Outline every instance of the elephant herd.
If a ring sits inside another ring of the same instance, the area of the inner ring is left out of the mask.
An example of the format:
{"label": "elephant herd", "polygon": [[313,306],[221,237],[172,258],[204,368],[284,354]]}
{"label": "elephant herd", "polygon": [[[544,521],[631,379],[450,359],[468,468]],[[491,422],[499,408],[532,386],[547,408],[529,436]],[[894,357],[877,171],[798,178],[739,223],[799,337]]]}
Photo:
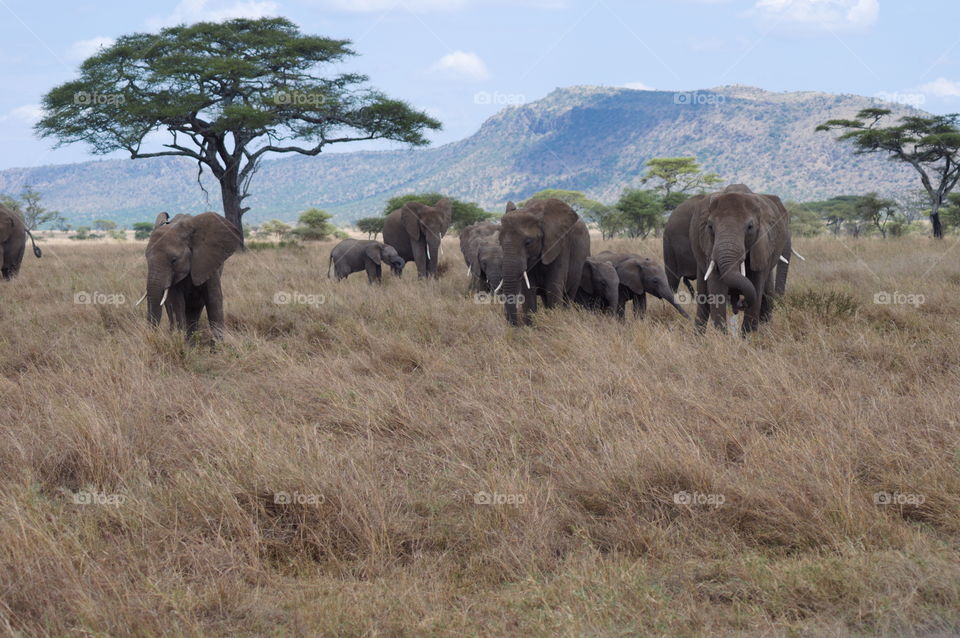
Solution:
{"label": "elephant herd", "polygon": [[[589,229],[572,207],[557,199],[532,200],[519,208],[510,202],[500,222],[480,222],[461,231],[459,239],[472,291],[492,293],[504,303],[506,319],[513,325],[529,324],[540,300],[549,308],[572,302],[589,309],[624,317],[626,302],[632,302],[634,316],[643,317],[647,294],[671,304],[684,318],[689,316],[674,298],[682,281],[696,298],[696,328],[702,332],[710,319],[720,330],[726,330],[726,308],[743,313],[742,333],[752,332],[771,318],[774,299],[785,292],[790,259],[796,252],[792,250],[788,213],[778,196],[754,193],[745,185],[732,185],[716,193],[694,196],[673,210],[663,233],[663,265],[648,256],[604,251],[592,256]],[[223,216],[210,212],[192,216],[159,214],[145,252],[148,267],[145,298],[149,321],[156,326],[165,306],[172,326],[190,335],[197,330],[200,315],[205,308],[214,338],[221,338],[224,318],[221,279],[224,261],[243,245],[239,232]],[[442,241],[451,223],[452,203],[445,198],[432,206],[412,201],[386,217],[382,242],[347,239],[336,245],[331,253],[328,270],[340,280],[355,272],[366,271],[369,283],[379,283],[384,262],[399,277],[407,261],[415,262],[419,277],[437,277]],[[17,274],[30,233],[17,215],[0,205],[0,260],[4,279]],[[34,253],[39,258],[42,251],[33,244]]]}

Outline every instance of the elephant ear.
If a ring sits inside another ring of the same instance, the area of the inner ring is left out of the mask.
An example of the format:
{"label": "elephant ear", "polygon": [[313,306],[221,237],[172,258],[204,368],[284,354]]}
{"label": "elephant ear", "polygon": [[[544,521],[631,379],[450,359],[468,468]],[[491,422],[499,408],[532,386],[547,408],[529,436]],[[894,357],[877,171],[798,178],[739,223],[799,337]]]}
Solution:
{"label": "elephant ear", "polygon": [[207,212],[182,222],[190,224],[190,236],[189,241],[192,253],[191,270],[191,278],[194,285],[200,285],[207,281],[223,264],[229,256],[239,248],[242,242],[240,234],[230,222],[216,213]]}
{"label": "elephant ear", "polygon": [[643,264],[635,259],[624,260],[616,270],[619,278],[619,283],[625,286],[636,294],[644,294],[645,288],[643,274]]}
{"label": "elephant ear", "polygon": [[401,213],[401,218],[404,228],[409,236],[413,240],[418,240],[421,235],[421,231],[419,213],[419,205],[415,202],[410,202],[405,205]]}
{"label": "elephant ear", "polygon": [[170,218],[168,213],[164,211],[164,212],[159,213],[155,221],[154,229],[155,229],[167,223]]}
{"label": "elephant ear", "polygon": [[580,289],[589,295],[596,295],[594,284],[594,264],[589,260],[584,263],[580,284]]}
{"label": "elephant ear", "polygon": [[779,238],[782,237],[785,229],[781,227],[787,223],[788,214],[779,197],[772,195],[761,195],[761,214],[758,218],[757,238],[749,250],[751,270],[758,271],[771,267],[779,256],[773,254]]}
{"label": "elephant ear", "polygon": [[543,235],[542,252],[541,262],[546,265],[552,263],[560,254],[563,248],[565,238],[579,220],[579,216],[566,204],[558,200],[548,200],[542,212],[541,226]]}
{"label": "elephant ear", "polygon": [[452,201],[447,198],[443,198],[435,204],[434,208],[441,212],[444,222],[444,226],[448,227],[452,220]]}
{"label": "elephant ear", "polygon": [[505,212],[508,213],[517,210],[517,207],[513,201],[508,201],[506,205],[506,209]]}
{"label": "elephant ear", "polygon": [[382,261],[382,250],[380,245],[374,244],[370,244],[365,250],[365,255],[377,265],[381,265]]}

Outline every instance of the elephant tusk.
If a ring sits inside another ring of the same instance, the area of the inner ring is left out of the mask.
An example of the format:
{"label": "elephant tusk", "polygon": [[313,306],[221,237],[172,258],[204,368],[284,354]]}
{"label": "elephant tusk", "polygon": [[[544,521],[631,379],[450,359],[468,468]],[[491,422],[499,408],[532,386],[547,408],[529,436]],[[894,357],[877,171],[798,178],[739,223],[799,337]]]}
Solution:
{"label": "elephant tusk", "polygon": [[708,266],[708,268],[704,276],[704,281],[708,280],[714,268],[715,264],[716,263],[712,260],[711,260]]}
{"label": "elephant tusk", "polygon": [[526,286],[528,289],[532,288],[530,284],[528,276],[526,271],[524,271],[523,275]]}
{"label": "elephant tusk", "polygon": [[163,307],[167,298],[169,289],[167,287],[164,292],[163,296],[160,302],[160,307]]}
{"label": "elephant tusk", "polygon": [[136,302],[135,307],[139,306],[144,300],[147,296],[147,293],[143,293],[145,294]]}
{"label": "elephant tusk", "polygon": [[428,262],[431,258],[430,252],[429,248],[429,245],[427,245],[426,248],[426,255]]}
{"label": "elephant tusk", "polygon": [[746,276],[746,271],[745,262],[741,262],[740,267],[740,272],[741,276]]}
{"label": "elephant tusk", "polygon": [[791,248],[792,253],[802,260],[802,261],[806,261],[806,259],[795,250],[796,249]]}
{"label": "elephant tusk", "polygon": [[468,266],[468,270],[467,273],[468,277],[471,276],[472,270],[472,266]]}
{"label": "elephant tusk", "polygon": [[784,263],[787,264],[789,264],[789,260],[782,255],[781,255],[779,259]]}
{"label": "elephant tusk", "polygon": [[503,280],[501,280],[497,287],[494,290],[494,295],[495,295],[499,292],[502,287],[503,283]]}

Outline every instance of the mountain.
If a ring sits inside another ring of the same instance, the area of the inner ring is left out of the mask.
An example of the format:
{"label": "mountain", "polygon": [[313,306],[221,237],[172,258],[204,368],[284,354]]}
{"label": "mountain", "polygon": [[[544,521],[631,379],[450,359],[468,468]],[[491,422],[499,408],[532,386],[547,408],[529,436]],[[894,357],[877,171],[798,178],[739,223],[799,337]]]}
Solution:
{"label": "mountain", "polygon": [[[555,90],[540,101],[509,107],[489,119],[469,138],[435,148],[374,152],[332,153],[315,157],[288,157],[264,162],[252,185],[247,220],[294,219],[298,211],[314,206],[333,212],[341,223],[378,213],[388,198],[399,193],[438,190],[498,211],[507,200],[520,200],[543,188],[581,189],[597,200],[614,201],[625,187],[638,186],[648,158],[690,155],[729,182],[745,182],[755,189],[797,200],[821,199],[840,194],[876,191],[885,196],[920,186],[912,169],[876,156],[856,156],[831,133],[814,133],[815,126],[829,119],[850,117],[877,101],[861,96],[806,92],[775,93],[740,85],[686,93],[583,86]],[[27,182],[41,192],[47,206],[62,212],[77,225],[100,217],[126,223],[152,219],[158,211],[196,211],[219,208],[219,191],[206,173],[201,179],[211,196],[207,204],[199,186],[197,165],[183,158],[110,160],[0,171],[0,193],[17,194]],[[921,112],[906,106],[887,105],[897,115]]]}

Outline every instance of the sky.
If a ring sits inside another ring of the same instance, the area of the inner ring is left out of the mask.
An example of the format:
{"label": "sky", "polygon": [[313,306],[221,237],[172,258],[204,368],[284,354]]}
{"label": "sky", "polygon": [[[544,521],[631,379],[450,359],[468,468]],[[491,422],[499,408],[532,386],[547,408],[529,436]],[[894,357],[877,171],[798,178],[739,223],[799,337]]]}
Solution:
{"label": "sky", "polygon": [[[773,91],[811,90],[855,94],[911,104],[934,113],[960,113],[960,2],[953,0],[184,0],[139,2],[103,0],[0,0],[0,165],[0,169],[98,160],[82,143],[54,149],[51,141],[38,139],[31,128],[39,116],[41,96],[51,88],[74,77],[81,61],[122,34],[157,31],[165,26],[234,17],[286,16],[306,33],[351,40],[358,55],[336,71],[359,71],[369,76],[371,85],[442,120],[445,129],[429,136],[434,145],[469,137],[486,119],[506,106],[535,101],[559,86],[600,85],[675,91],[689,91],[739,83]],[[363,145],[339,145],[330,151],[362,150]]]}

